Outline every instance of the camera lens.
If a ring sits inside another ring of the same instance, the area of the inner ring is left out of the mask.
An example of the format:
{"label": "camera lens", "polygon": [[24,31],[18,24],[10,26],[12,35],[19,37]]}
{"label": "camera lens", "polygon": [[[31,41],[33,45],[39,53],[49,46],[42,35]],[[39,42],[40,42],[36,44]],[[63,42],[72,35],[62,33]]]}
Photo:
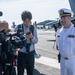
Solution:
{"label": "camera lens", "polygon": [[0,10],[0,16],[4,15],[3,14]]}

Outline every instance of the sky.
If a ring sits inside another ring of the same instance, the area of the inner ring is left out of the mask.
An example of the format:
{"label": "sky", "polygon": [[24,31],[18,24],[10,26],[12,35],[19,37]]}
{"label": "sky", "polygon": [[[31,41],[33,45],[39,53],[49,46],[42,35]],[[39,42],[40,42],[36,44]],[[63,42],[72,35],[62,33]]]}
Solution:
{"label": "sky", "polygon": [[49,20],[57,20],[55,19],[59,17],[58,10],[62,8],[66,8],[70,9],[69,1],[67,0],[0,0],[0,11],[4,12],[3,13],[3,15],[4,16],[0,17],[1,22],[2,20],[6,20],[9,24],[11,27],[13,21],[14,23],[14,20],[16,24],[21,24],[22,23],[21,18],[21,13],[25,10],[27,10],[31,12],[33,17],[32,19],[32,23],[35,21],[37,21],[37,23],[42,21]]}

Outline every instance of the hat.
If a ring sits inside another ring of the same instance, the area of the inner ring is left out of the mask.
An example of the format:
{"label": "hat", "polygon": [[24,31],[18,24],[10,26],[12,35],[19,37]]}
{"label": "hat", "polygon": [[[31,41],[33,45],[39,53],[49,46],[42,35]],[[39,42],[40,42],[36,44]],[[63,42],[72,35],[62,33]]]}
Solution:
{"label": "hat", "polygon": [[60,16],[62,17],[67,16],[71,16],[72,18],[74,14],[71,10],[64,8],[63,8],[58,11]]}

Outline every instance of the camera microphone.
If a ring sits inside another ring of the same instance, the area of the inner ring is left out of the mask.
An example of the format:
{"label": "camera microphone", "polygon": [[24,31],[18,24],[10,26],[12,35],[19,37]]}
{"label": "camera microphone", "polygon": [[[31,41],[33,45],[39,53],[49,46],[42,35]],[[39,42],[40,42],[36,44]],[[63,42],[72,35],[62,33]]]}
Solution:
{"label": "camera microphone", "polygon": [[3,14],[0,10],[0,16],[4,15]]}

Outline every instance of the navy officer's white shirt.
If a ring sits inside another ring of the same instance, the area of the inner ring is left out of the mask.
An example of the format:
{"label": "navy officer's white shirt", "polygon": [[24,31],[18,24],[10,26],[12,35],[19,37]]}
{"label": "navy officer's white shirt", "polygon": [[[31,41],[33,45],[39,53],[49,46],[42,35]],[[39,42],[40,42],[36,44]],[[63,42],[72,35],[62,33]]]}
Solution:
{"label": "navy officer's white shirt", "polygon": [[[35,45],[33,44],[36,44],[38,42],[37,31],[35,27],[34,26],[34,30],[33,35],[34,33],[33,37],[30,42],[31,42],[30,51],[30,52],[34,50],[35,50]],[[27,27],[23,25],[24,29],[24,34],[26,34],[29,30],[30,25]],[[26,52],[26,48],[24,46],[21,50],[20,48],[19,51],[25,53]],[[14,30],[16,32],[18,30],[18,26],[16,26]]]}
{"label": "navy officer's white shirt", "polygon": [[59,49],[59,51],[62,57],[70,57],[75,55],[75,28],[73,24],[71,22],[71,26],[67,29],[63,28],[63,27],[57,31],[56,36],[56,43]]}

